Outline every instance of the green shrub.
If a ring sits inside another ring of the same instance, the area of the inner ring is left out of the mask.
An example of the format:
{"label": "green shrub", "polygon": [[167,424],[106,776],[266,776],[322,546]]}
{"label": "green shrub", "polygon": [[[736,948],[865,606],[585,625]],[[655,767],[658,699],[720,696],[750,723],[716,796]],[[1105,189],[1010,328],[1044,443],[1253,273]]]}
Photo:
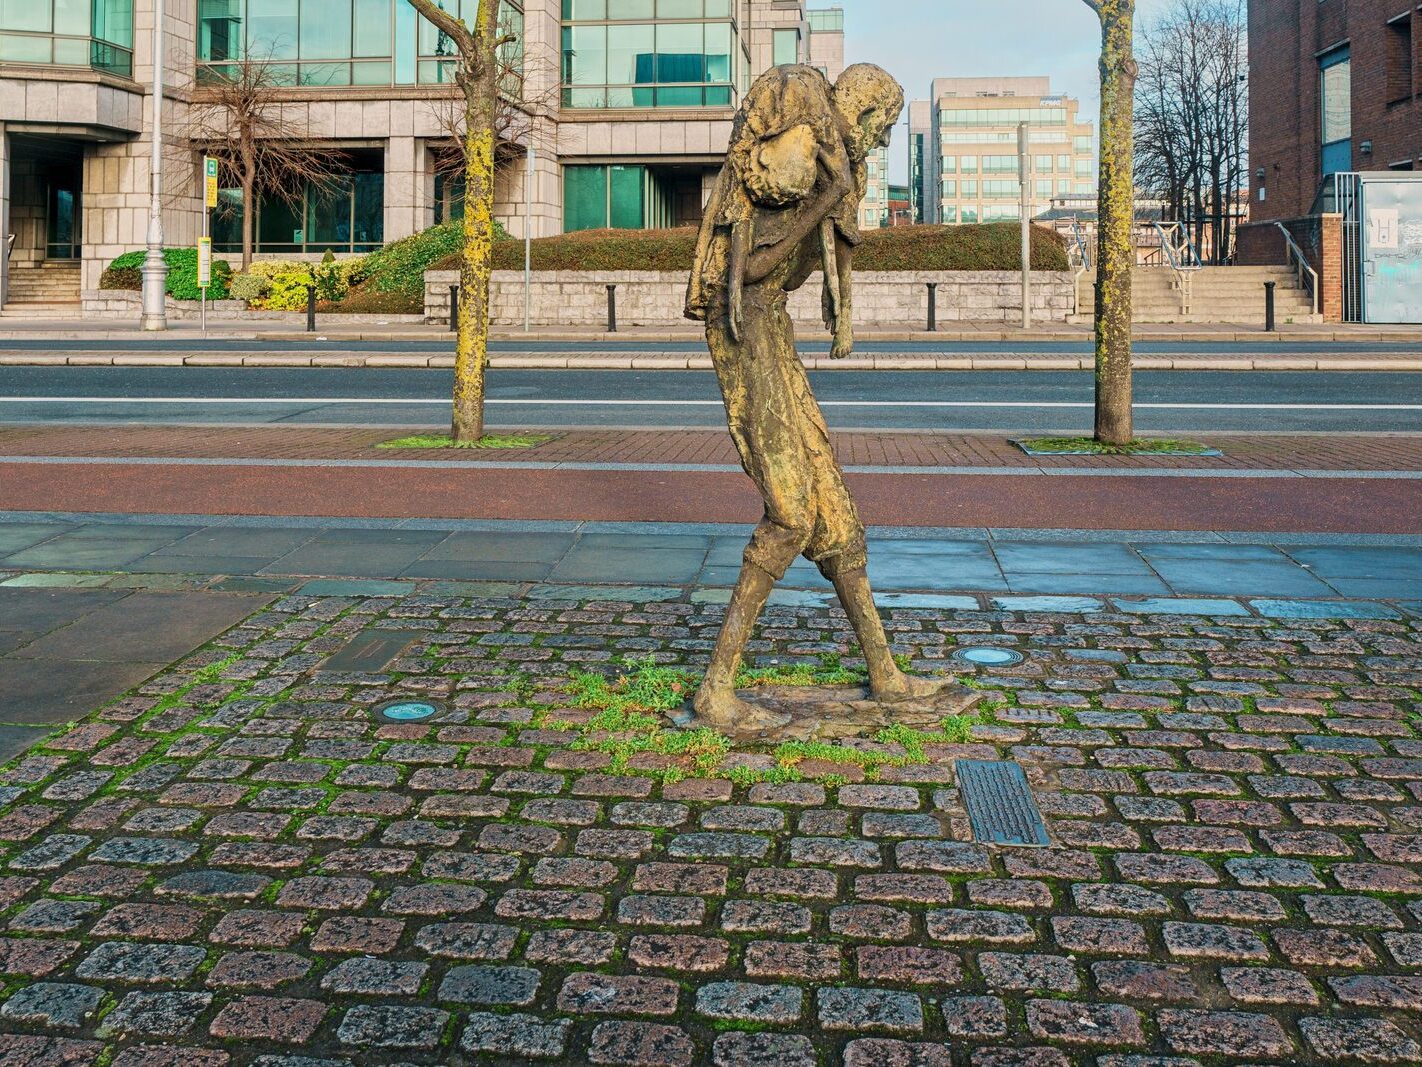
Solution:
{"label": "green shrub", "polygon": [[312,264],[296,262],[271,263],[268,274],[270,289],[260,304],[263,308],[271,310],[299,311],[306,309],[308,298],[307,293],[308,287],[317,284]]}
{"label": "green shrub", "polygon": [[[170,248],[165,250],[164,256],[168,269],[166,292],[169,297],[181,300],[199,300],[203,292],[197,283],[197,266],[198,256],[196,248]],[[100,289],[141,291],[142,285],[141,269],[146,258],[146,251],[140,250],[123,254],[111,262],[100,277]],[[233,271],[224,260],[214,259],[208,297],[215,300],[227,299],[229,295],[228,281]]]}
{"label": "green shrub", "polygon": [[261,301],[270,290],[271,284],[269,279],[258,274],[252,273],[239,273],[233,275],[229,282],[229,292],[232,298],[245,301],[250,305],[254,305]]}
{"label": "green shrub", "polygon": [[325,301],[338,301],[345,295],[346,289],[345,277],[336,262],[335,254],[327,249],[320,263],[313,272],[317,289],[318,299]]}
{"label": "green shrub", "polygon": [[350,314],[385,315],[424,314],[424,295],[422,290],[418,293],[378,293],[363,288],[352,291],[338,302],[328,302],[318,305],[319,311]]}
{"label": "green shrub", "polygon": [[[994,223],[985,225],[896,227],[866,232],[864,241],[855,254],[855,268],[862,271],[967,271],[1020,269],[1020,227],[1015,223]],[[674,272],[689,271],[694,258],[697,232],[693,227],[664,230],[598,230],[578,232],[531,241],[532,267],[535,271],[608,271],[641,270]],[[1031,234],[1034,270],[1068,270],[1064,241],[1054,231],[1035,226]],[[508,239],[495,244],[494,269],[521,270],[524,262],[524,242]],[[449,255],[431,265],[435,269],[456,270],[460,267],[457,243]]]}
{"label": "green shrub", "polygon": [[[424,311],[424,273],[436,260],[458,254],[463,240],[463,221],[453,220],[393,243],[348,266],[343,264],[345,289],[329,301],[331,310],[352,313],[385,314],[418,314]],[[507,233],[495,222],[496,241],[507,241]]]}

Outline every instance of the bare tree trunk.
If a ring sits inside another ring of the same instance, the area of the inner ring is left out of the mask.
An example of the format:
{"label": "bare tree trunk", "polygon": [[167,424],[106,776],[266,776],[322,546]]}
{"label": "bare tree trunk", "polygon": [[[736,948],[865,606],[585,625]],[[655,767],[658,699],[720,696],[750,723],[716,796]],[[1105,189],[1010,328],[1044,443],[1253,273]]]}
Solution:
{"label": "bare tree trunk", "polygon": [[241,269],[244,273],[249,270],[252,264],[254,252],[254,237],[256,206],[254,202],[255,194],[255,184],[249,169],[241,178],[242,204],[242,250]]}
{"label": "bare tree trunk", "polygon": [[1095,437],[1099,442],[1116,445],[1127,445],[1134,437],[1132,401],[1132,347],[1134,244],[1133,99],[1137,70],[1133,49],[1134,0],[1085,0],[1099,15],[1102,27],[1101,78],[1101,160],[1100,164],[1098,272],[1096,286],[1096,394]]}
{"label": "bare tree trunk", "polygon": [[453,41],[460,53],[459,84],[464,94],[466,122],[464,144],[466,185],[461,278],[458,313],[453,411],[451,434],[456,444],[475,444],[483,437],[485,385],[489,323],[489,293],[493,248],[495,124],[499,102],[498,31],[498,0],[480,0],[472,27],[439,7],[433,0],[408,0],[419,13]]}
{"label": "bare tree trunk", "polygon": [[468,112],[465,140],[466,183],[463,228],[464,243],[459,297],[452,434],[456,443],[476,443],[483,437],[485,388],[490,311],[489,294],[492,260],[494,193],[494,142],[493,119],[496,73],[490,65],[486,88],[477,91],[474,81],[469,85]]}

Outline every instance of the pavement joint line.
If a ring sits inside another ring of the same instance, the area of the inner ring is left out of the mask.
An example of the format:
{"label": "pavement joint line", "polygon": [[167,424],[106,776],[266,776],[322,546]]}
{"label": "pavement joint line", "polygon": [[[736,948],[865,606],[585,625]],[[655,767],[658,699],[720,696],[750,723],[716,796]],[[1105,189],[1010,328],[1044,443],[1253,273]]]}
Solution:
{"label": "pavement joint line", "polygon": [[[309,529],[313,528],[508,533],[545,533],[716,536],[747,536],[755,525],[731,523],[401,518],[396,519],[313,516],[215,515],[184,513],[75,512],[0,510],[0,526],[24,524],[65,524],[79,526],[191,525],[196,527]],[[1372,534],[1313,532],[1131,530],[1097,530],[1058,528],[869,526],[870,538],[882,541],[967,541],[1272,545],[1313,546],[1422,547],[1422,534]]]}
{"label": "pavement joint line", "polygon": [[[1358,618],[1358,605],[1373,605],[1373,612],[1392,612],[1391,617],[1405,617],[1410,611],[1400,606],[1406,599],[1336,595],[1332,597],[1205,594],[1134,595],[1097,592],[1070,594],[968,590],[954,590],[952,596],[977,601],[977,608],[956,610],[986,612],[1019,609],[995,607],[995,601],[1033,600],[1047,605],[1034,610],[1042,614],[1093,614],[1111,612],[1196,615],[1212,613],[1200,610],[1200,604],[1234,605],[1248,615],[1266,618]],[[396,594],[392,587],[402,587],[418,595],[431,593],[442,586],[516,586],[522,598],[537,590],[605,590],[610,594],[649,587],[644,583],[547,578],[539,581],[485,579],[336,577],[312,575],[258,575],[259,579],[289,583],[295,587],[291,595],[334,596],[350,599],[384,599]],[[88,577],[107,579],[139,579],[122,583],[125,589],[144,590],[143,578],[189,578],[210,591],[233,578],[253,577],[202,573],[149,575],[138,572],[0,568],[0,587],[46,588],[43,580]],[[927,587],[920,589],[895,589],[875,594],[882,608],[912,610],[915,598],[945,596],[941,590]],[[690,599],[700,592],[725,593],[734,588],[727,584],[660,583],[657,587],[677,592],[681,599]],[[779,588],[775,591],[792,597],[823,596],[829,604],[833,591]],[[1319,614],[1273,614],[1263,609],[1285,605]],[[342,593],[324,591],[326,585],[347,587]],[[153,589],[167,591],[170,587],[155,582]],[[86,589],[105,588],[104,584],[83,585]],[[591,600],[595,597],[578,596],[576,601]],[[1239,613],[1221,610],[1220,615]]]}
{"label": "pavement joint line", "polygon": [[[187,466],[234,467],[415,469],[464,470],[605,471],[688,473],[741,473],[742,467],[732,464],[582,462],[576,461],[497,461],[393,460],[319,458],[297,459],[237,457],[184,457],[24,456],[0,455],[0,464],[39,465]],[[1145,477],[1235,479],[1263,479],[1422,480],[1422,471],[1392,470],[1303,470],[1268,468],[1153,468],[1113,467],[1085,468],[876,465],[845,465],[842,470],[851,474],[1023,477]]]}
{"label": "pavement joint line", "polygon": [[[450,398],[344,397],[183,397],[19,396],[0,396],[0,404],[45,404],[157,406],[173,405],[232,406],[300,406],[312,410],[323,407],[349,405],[404,406],[450,405]],[[821,408],[907,409],[968,409],[1089,410],[1095,407],[1094,401],[975,401],[905,400],[821,400]],[[1422,411],[1422,404],[1334,404],[1153,402],[1135,402],[1136,410],[1214,411]],[[516,398],[488,397],[485,406],[556,407],[724,407],[722,399]]]}

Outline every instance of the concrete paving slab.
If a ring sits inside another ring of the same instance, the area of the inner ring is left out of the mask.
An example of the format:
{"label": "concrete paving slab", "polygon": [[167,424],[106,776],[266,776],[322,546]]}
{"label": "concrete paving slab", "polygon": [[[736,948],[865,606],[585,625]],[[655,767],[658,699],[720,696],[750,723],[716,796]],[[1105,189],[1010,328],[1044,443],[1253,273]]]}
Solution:
{"label": "concrete paving slab", "polygon": [[1135,550],[1148,561],[1161,560],[1197,560],[1231,562],[1269,562],[1286,561],[1285,555],[1272,545],[1223,543],[1165,543],[1159,544],[1147,542],[1135,545]]}
{"label": "concrete paving slab", "polygon": [[1249,616],[1249,611],[1235,600],[1221,599],[1196,599],[1180,597],[1159,597],[1140,600],[1127,600],[1114,597],[1111,602],[1116,609],[1131,614],[1176,614],[1206,616]]}
{"label": "concrete paving slab", "polygon": [[551,574],[551,579],[578,582],[598,582],[631,580],[656,584],[692,582],[702,570],[706,552],[705,545],[691,549],[647,548],[585,546],[580,542],[556,565]]}
{"label": "concrete paving slab", "polygon": [[204,527],[188,524],[148,524],[125,527],[122,532],[116,531],[113,523],[93,523],[76,528],[64,534],[65,541],[90,539],[104,541],[111,541],[125,536],[131,539],[152,540],[160,540],[167,539],[175,541],[198,533]]}
{"label": "concrete paving slab", "polygon": [[253,528],[223,526],[204,529],[155,553],[159,555],[200,556],[214,555],[235,556],[264,556],[275,558],[293,551],[313,538],[316,531],[304,528],[261,527]]}
{"label": "concrete paving slab", "polygon": [[679,599],[684,594],[680,587],[656,586],[560,585],[543,584],[531,586],[525,594],[531,599],[561,601],[606,600],[610,599],[654,602],[665,602]]}
{"label": "concrete paving slab", "polygon": [[297,591],[302,595],[310,596],[345,597],[385,597],[409,595],[416,588],[412,582],[395,581],[326,579],[316,579],[302,584]]}
{"label": "concrete paving slab", "polygon": [[523,582],[547,580],[554,567],[554,562],[516,561],[470,561],[454,559],[421,559],[400,571],[398,577],[483,581]]}
{"label": "concrete paving slab", "polygon": [[1422,596],[1422,580],[1404,579],[1360,579],[1330,578],[1327,583],[1342,596],[1387,599],[1412,598]]}
{"label": "concrete paving slab", "polygon": [[119,664],[135,659],[166,664],[177,659],[244,619],[260,601],[237,594],[134,592],[117,602],[101,606],[67,625],[53,630],[8,658]]}
{"label": "concrete paving slab", "polygon": [[1199,559],[1175,560],[1157,559],[1153,561],[1155,570],[1176,595],[1241,595],[1299,597],[1328,597],[1332,591],[1329,586],[1281,556],[1277,563],[1261,561],[1237,562],[1217,562]]}
{"label": "concrete paving slab", "polygon": [[140,574],[165,575],[182,574],[223,575],[254,575],[272,564],[277,557],[265,556],[261,557],[216,555],[206,556],[152,554],[128,566],[125,570]]}
{"label": "concrete paving slab", "polygon": [[[110,585],[113,575],[108,573],[89,574],[34,572],[19,574],[0,582],[0,587],[13,588],[93,589],[106,587]],[[134,569],[131,564],[128,570]]]}
{"label": "concrete paving slab", "polygon": [[1116,595],[1142,595],[1169,596],[1173,591],[1159,578],[1149,574],[1115,574],[1105,573],[1089,575],[1037,573],[1010,573],[1007,577],[1008,586],[1012,593]]}
{"label": "concrete paving slab", "polygon": [[0,723],[52,725],[79,719],[142,683],[167,667],[170,661],[78,662],[68,658],[21,658],[11,655],[0,659]]}
{"label": "concrete paving slab", "polygon": [[1331,546],[1292,548],[1287,554],[1299,563],[1308,567],[1325,580],[1336,578],[1392,578],[1422,581],[1422,549],[1405,548]]}
{"label": "concrete paving slab", "polygon": [[1030,613],[1063,613],[1076,614],[1100,612],[1106,610],[1106,601],[1093,597],[1047,596],[1007,596],[992,598],[990,603],[994,610]]}
{"label": "concrete paving slab", "polygon": [[0,765],[7,763],[24,752],[47,735],[50,731],[43,727],[35,727],[12,725],[0,725]]}
{"label": "concrete paving slab", "polygon": [[1277,599],[1250,599],[1249,605],[1261,615],[1268,618],[1291,619],[1377,619],[1398,618],[1400,613],[1384,604],[1364,602],[1285,600]]}
{"label": "concrete paving slab", "polygon": [[[1015,542],[993,544],[993,553],[1010,582],[1015,576],[1029,574],[1054,575],[1151,575],[1151,569],[1129,545],[1117,543],[1046,543]],[[1079,588],[1074,592],[1095,592],[1088,588]]]}
{"label": "concrete paving slab", "polygon": [[260,570],[260,574],[367,577],[376,578],[400,574],[419,559],[424,547],[418,545],[370,545],[319,543],[312,542],[278,559]]}
{"label": "concrete paving slab", "polygon": [[119,569],[135,562],[169,543],[168,539],[148,539],[128,537],[117,537],[112,540],[85,539],[70,540],[66,534],[35,546],[9,555],[0,560],[0,565],[15,567],[41,567],[92,570]]}
{"label": "concrete paving slab", "polygon": [[472,562],[492,562],[507,561],[556,563],[571,549],[577,538],[572,534],[548,533],[528,533],[466,532],[449,534],[423,555],[421,560],[446,560]]}
{"label": "concrete paving slab", "polygon": [[427,550],[443,541],[446,535],[439,531],[396,529],[375,529],[333,528],[320,531],[310,544],[371,546],[377,549],[388,546],[417,547]]}
{"label": "concrete paving slab", "polygon": [[6,555],[23,550],[65,533],[72,531],[74,527],[69,525],[26,523],[10,524],[0,524],[0,555]]}
{"label": "concrete paving slab", "polygon": [[63,626],[67,626],[86,614],[122,599],[125,594],[117,591],[61,589],[34,589],[7,585],[0,588],[0,631],[18,631],[37,637]]}

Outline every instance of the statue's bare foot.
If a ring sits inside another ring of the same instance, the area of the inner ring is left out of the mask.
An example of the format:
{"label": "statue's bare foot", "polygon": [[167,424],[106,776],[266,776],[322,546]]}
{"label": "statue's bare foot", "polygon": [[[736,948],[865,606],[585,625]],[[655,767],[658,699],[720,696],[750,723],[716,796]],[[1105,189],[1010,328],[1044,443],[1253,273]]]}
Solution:
{"label": "statue's bare foot", "polygon": [[742,700],[730,689],[708,689],[704,687],[696,693],[692,705],[696,713],[696,724],[708,726],[728,733],[739,734],[754,734],[781,728],[791,723],[791,716],[766,710]]}
{"label": "statue's bare foot", "polygon": [[901,703],[915,700],[932,698],[955,683],[950,679],[915,676],[899,671],[882,685],[871,685],[871,698],[882,703]]}

